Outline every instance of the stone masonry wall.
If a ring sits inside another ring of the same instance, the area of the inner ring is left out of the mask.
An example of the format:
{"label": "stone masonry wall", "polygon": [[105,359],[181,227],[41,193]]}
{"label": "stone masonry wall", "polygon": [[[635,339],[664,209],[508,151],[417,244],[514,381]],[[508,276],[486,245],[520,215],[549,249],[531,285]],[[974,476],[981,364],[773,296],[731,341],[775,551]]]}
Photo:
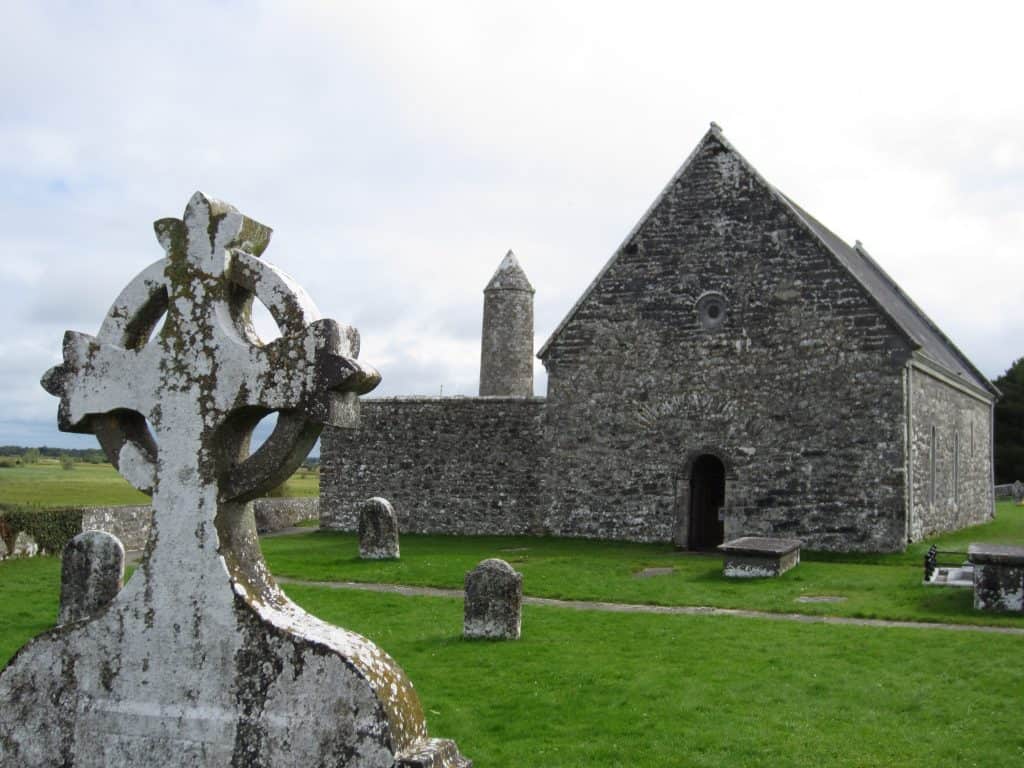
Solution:
{"label": "stone masonry wall", "polygon": [[[924,370],[915,367],[911,372],[911,491],[910,540],[916,540],[937,533],[990,521],[994,513],[991,442],[991,410],[989,405],[947,384]],[[932,470],[933,439],[934,443],[934,474]]]}
{"label": "stone masonry wall", "polygon": [[[145,548],[152,525],[153,509],[148,505],[132,506],[92,507],[82,509],[82,531],[99,530],[115,535],[129,551],[140,551]],[[319,512],[319,497],[302,498],[260,498],[253,501],[257,529],[261,533],[272,532],[295,525],[300,521],[317,519]],[[0,560],[9,553],[0,550]]]}
{"label": "stone masonry wall", "polygon": [[356,430],[325,429],[322,436],[321,465],[321,527],[348,530],[357,528],[358,505],[369,497],[380,496],[389,500],[397,511],[400,532],[513,535],[531,532],[536,527],[533,517],[538,506],[539,477],[543,458],[540,423],[544,400],[532,398],[478,398],[474,397],[369,399],[362,402],[361,426]]}
{"label": "stone masonry wall", "polygon": [[[545,524],[557,534],[687,542],[689,462],[704,452],[719,456],[726,468],[725,536],[762,535],[801,539],[809,549],[885,551],[905,546],[903,366],[912,351],[867,293],[738,155],[710,138],[583,301],[544,355],[549,377],[545,434],[551,453],[545,465]],[[704,308],[709,300],[719,304],[715,318]]]}
{"label": "stone masonry wall", "polygon": [[97,530],[107,532],[117,537],[126,550],[144,550],[152,524],[153,509],[149,504],[138,506],[123,506],[88,508],[83,509],[82,531]]}

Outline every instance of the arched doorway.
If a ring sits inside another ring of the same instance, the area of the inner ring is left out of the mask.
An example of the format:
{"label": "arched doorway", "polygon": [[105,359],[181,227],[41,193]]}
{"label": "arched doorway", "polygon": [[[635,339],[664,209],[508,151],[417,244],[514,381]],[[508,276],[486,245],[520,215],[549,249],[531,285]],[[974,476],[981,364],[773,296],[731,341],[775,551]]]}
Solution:
{"label": "arched doorway", "polygon": [[723,542],[724,526],[719,514],[725,500],[725,467],[720,459],[710,454],[703,454],[693,462],[689,481],[689,514],[688,547],[693,550],[703,550],[712,549]]}

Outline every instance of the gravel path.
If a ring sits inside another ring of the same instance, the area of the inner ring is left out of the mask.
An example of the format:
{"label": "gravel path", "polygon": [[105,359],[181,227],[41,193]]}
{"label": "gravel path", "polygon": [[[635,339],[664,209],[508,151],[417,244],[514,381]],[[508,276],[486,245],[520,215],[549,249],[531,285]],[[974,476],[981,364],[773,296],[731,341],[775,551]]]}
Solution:
{"label": "gravel path", "polygon": [[[889,628],[888,627],[965,632],[975,632],[1024,636],[1024,628],[884,620],[771,612],[698,606],[667,606],[563,600],[524,596],[523,604],[591,611],[680,615],[725,616],[814,624],[848,625]],[[463,590],[370,583],[344,582],[319,582],[277,577],[277,581],[283,585],[295,585],[377,592],[414,596],[464,598]]]}

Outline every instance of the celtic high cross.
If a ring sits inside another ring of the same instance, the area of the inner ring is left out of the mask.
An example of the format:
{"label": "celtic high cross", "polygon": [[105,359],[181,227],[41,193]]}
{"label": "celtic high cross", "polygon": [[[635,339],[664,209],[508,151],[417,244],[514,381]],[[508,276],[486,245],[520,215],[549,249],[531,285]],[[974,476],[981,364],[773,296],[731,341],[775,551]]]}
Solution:
{"label": "celtic high cross", "polygon": [[[44,375],[43,387],[60,398],[59,423],[62,430],[95,433],[111,461],[133,486],[153,495],[154,521],[147,552],[138,572],[107,608],[84,620],[65,624],[29,643],[0,676],[0,764],[99,766],[245,765],[468,766],[451,741],[429,739],[418,698],[400,667],[369,640],[311,617],[286,598],[270,575],[260,554],[250,500],[285,480],[309,452],[323,425],[353,426],[358,418],[357,397],[378,384],[378,372],[358,362],[358,333],[320,315],[295,281],[260,258],[272,231],[228,205],[196,193],[180,219],[159,219],[154,228],[167,255],[137,276],[114,302],[96,337],[68,331],[64,340],[64,362]],[[282,333],[274,342],[262,343],[252,326],[250,309],[255,298],[267,307]],[[271,411],[279,414],[272,436],[249,456],[253,427]]]}

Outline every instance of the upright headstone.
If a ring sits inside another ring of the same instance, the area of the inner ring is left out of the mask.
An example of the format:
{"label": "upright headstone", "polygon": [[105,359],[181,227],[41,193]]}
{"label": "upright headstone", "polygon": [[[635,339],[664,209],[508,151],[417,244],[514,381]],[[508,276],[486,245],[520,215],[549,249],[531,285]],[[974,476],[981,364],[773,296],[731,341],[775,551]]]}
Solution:
{"label": "upright headstone", "polygon": [[[64,363],[45,374],[43,387],[60,398],[59,423],[62,430],[94,433],[114,465],[136,487],[153,495],[153,526],[143,563],[105,611],[35,638],[0,675],[0,765],[100,767],[141,766],[468,766],[451,742],[429,739],[420,703],[406,674],[386,653],[365,638],[315,618],[290,601],[272,578],[261,555],[250,500],[283,482],[305,458],[325,422],[343,428],[357,423],[358,395],[375,387],[380,375],[359,363],[357,331],[320,317],[310,298],[288,276],[260,259],[271,231],[228,205],[196,193],[180,219],[162,219],[154,225],[166,255],[132,281],[113,304],[96,337],[70,331],[64,336]],[[280,338],[264,344],[253,330],[250,312],[254,298],[265,304],[281,330]],[[279,414],[273,434],[250,456],[249,443],[254,426],[270,411]],[[150,338],[163,315],[163,329]]]}
{"label": "upright headstone", "polygon": [[123,586],[125,567],[125,549],[115,536],[105,532],[92,530],[79,534],[70,540],[63,550],[62,560],[60,602],[58,624],[65,624],[92,616],[112,602]]}
{"label": "upright headstone", "polygon": [[1024,483],[1017,479],[1012,486],[1012,496],[1015,503],[1020,504],[1024,503]]}
{"label": "upright headstone", "polygon": [[465,576],[464,628],[463,633],[465,638],[518,639],[521,633],[522,575],[516,571],[504,560],[494,558],[484,560]]}
{"label": "upright headstone", "polygon": [[358,527],[360,558],[369,560],[398,559],[400,555],[398,523],[396,514],[390,502],[382,497],[373,497],[363,502],[360,508]]}

